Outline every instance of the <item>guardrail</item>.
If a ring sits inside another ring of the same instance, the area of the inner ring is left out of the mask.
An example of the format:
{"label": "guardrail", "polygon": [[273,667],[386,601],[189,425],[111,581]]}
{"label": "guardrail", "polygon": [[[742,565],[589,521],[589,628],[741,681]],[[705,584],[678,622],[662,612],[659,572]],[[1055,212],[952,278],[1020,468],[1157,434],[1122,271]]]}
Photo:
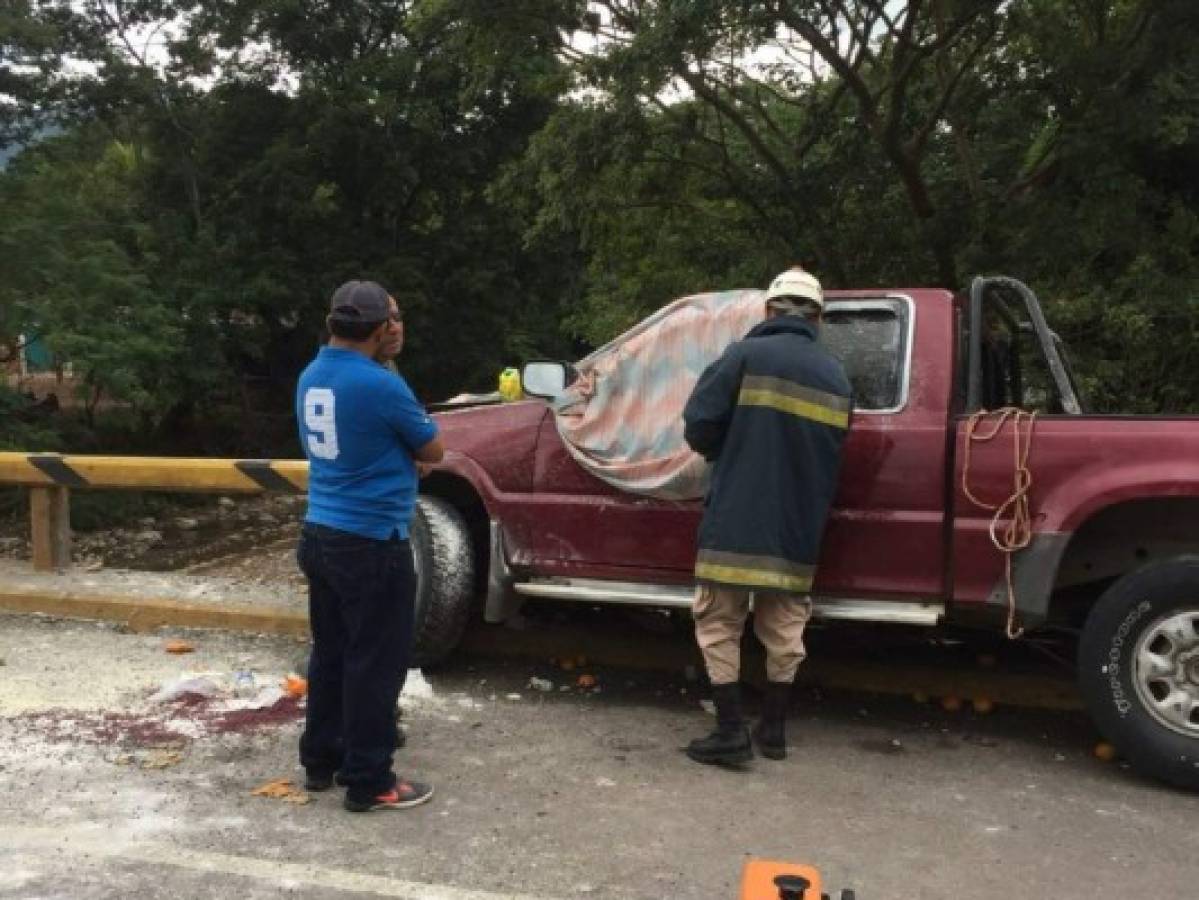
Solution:
{"label": "guardrail", "polygon": [[303,493],[307,488],[308,462],[301,460],[228,459],[67,455],[39,453],[0,452],[0,484],[29,487],[33,567],[44,572],[70,565],[71,545],[69,498],[70,490],[89,489],[251,494],[268,492]]}

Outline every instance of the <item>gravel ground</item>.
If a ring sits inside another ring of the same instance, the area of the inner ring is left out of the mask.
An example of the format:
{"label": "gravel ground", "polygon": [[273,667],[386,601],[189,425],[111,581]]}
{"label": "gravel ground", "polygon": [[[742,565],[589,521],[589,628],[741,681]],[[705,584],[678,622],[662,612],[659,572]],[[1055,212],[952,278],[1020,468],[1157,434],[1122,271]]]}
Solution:
{"label": "gravel ground", "polygon": [[[684,676],[586,665],[599,690],[580,690],[576,677],[537,661],[459,655],[449,668],[412,676],[403,706],[410,745],[397,756],[397,768],[435,782],[438,796],[428,806],[400,813],[351,816],[332,794],[312,795],[304,805],[250,795],[273,778],[300,778],[294,759],[303,708],[276,688],[302,661],[305,645],[296,639],[212,632],[133,634],[108,625],[0,613],[0,898],[303,897],[395,896],[431,900],[518,898],[735,898],[742,863],[750,856],[810,863],[822,869],[828,890],[852,885],[860,898],[1087,898],[1102,894],[1191,898],[1199,881],[1198,798],[1164,788],[1091,756],[1096,734],[1082,713],[1000,709],[989,717],[836,689],[798,691],[793,710],[790,757],[780,764],[758,759],[743,772],[690,764],[678,749],[712,724],[698,704],[697,686]],[[76,592],[303,609],[304,588],[293,557],[299,504],[287,496],[243,499],[76,538],[78,569],[48,579],[30,571],[19,535],[0,535],[0,580],[13,586],[59,585]],[[815,654],[844,666],[876,656],[854,636],[848,646],[823,635]],[[156,704],[154,692],[187,678],[203,678],[217,696]],[[236,670],[253,670],[256,689],[233,695]],[[195,651],[178,656],[164,652],[168,639],[187,639]],[[949,674],[966,647],[935,657]],[[899,676],[910,661],[885,653]]]}
{"label": "gravel ground", "polygon": [[[814,863],[832,887],[854,886],[860,898],[1089,898],[1097,894],[1190,898],[1199,879],[1198,799],[1142,780],[1090,756],[1094,733],[1081,714],[1000,710],[987,718],[863,694],[801,692],[793,708],[790,757],[781,764],[759,759],[742,772],[707,768],[687,762],[678,748],[712,723],[697,705],[693,684],[661,675],[591,668],[600,692],[574,688],[574,676],[521,662],[469,658],[411,681],[415,693],[403,702],[410,745],[397,756],[397,767],[436,784],[434,802],[414,810],[353,816],[329,793],[300,805],[250,795],[270,779],[299,776],[294,761],[298,709],[241,722],[239,727],[167,739],[138,729],[113,732],[97,743],[95,729],[56,730],[64,712],[144,717],[149,693],[173,679],[204,670],[220,674],[249,661],[265,686],[292,669],[302,648],[295,640],[206,632],[134,635],[107,626],[0,615],[0,897],[349,897],[363,894],[445,900],[512,898],[734,898],[742,864],[750,856]],[[176,657],[163,651],[170,638],[191,640],[196,652]],[[202,718],[199,704],[172,712],[174,719]],[[553,682],[547,693],[529,687],[534,673]]]}

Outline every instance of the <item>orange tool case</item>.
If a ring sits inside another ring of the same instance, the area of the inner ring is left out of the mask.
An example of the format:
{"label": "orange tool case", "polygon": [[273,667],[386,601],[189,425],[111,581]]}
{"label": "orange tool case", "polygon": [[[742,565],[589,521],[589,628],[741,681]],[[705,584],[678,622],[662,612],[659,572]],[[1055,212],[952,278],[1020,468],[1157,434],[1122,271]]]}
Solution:
{"label": "orange tool case", "polygon": [[[792,863],[756,859],[746,862],[743,872],[739,900],[828,900],[829,895],[823,891],[820,873],[814,867]],[[845,888],[840,895],[840,900],[856,900],[855,891]]]}

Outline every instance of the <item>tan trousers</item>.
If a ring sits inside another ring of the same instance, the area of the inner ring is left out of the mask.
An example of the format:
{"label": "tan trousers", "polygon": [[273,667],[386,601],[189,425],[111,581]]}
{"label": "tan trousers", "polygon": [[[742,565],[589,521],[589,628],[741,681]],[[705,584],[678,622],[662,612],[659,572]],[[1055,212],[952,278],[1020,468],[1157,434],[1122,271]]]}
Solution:
{"label": "tan trousers", "polygon": [[[726,684],[738,681],[740,674],[740,644],[752,594],[748,590],[701,584],[697,588],[693,610],[697,642],[703,654],[710,681],[714,684]],[[789,594],[758,591],[752,593],[754,599],[754,631],[766,649],[766,668],[768,681],[791,683],[806,654],[802,637],[812,609],[810,598]]]}

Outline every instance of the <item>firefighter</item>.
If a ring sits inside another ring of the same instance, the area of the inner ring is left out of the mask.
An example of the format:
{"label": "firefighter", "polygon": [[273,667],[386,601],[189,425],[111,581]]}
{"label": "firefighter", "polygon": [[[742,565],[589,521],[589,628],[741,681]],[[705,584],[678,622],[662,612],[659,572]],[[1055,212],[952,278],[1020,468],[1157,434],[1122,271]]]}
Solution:
{"label": "firefighter", "polygon": [[822,535],[837,484],[842,451],[851,413],[851,386],[842,365],[818,340],[825,300],[819,280],[798,267],[776,276],[766,293],[765,319],[703,372],[684,409],[685,437],[689,445],[713,465],[697,542],[695,618],[696,636],[712,686],[718,726],[710,736],[692,741],[685,750],[690,758],[700,763],[737,764],[754,756],[740,696],[740,643],[752,596],[754,601],[754,630],[766,649],[768,682],[754,738],[763,756],[777,760],[786,756],[785,719],[791,685],[804,656],[803,631],[811,613],[810,589],[815,575]]}

